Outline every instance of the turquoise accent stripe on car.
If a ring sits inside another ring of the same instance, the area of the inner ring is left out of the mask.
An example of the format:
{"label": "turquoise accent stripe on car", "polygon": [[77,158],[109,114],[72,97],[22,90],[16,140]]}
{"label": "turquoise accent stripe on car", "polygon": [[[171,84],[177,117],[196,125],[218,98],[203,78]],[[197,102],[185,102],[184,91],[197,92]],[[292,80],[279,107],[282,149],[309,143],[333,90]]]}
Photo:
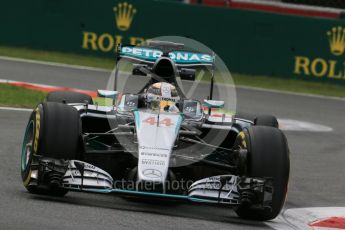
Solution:
{"label": "turquoise accent stripe on car", "polygon": [[137,111],[134,111],[135,123],[137,127],[138,130],[140,127],[140,115],[139,111],[135,110]]}
{"label": "turquoise accent stripe on car", "polygon": [[26,162],[26,156],[27,158],[26,153],[27,155],[26,148],[26,144],[28,144],[28,140],[27,140],[29,132],[29,129],[33,128],[34,123],[32,122],[34,121],[29,121],[31,122],[27,125],[26,129],[25,134],[22,145],[21,164],[21,168],[23,172],[26,168],[27,167]]}
{"label": "turquoise accent stripe on car", "polygon": [[137,191],[133,190],[117,189],[83,189],[81,190],[77,188],[68,188],[66,189],[73,190],[87,192],[102,193],[106,194],[111,193],[119,193],[132,195],[145,196],[161,198],[166,198],[183,200],[190,201],[206,203],[217,203],[217,201],[204,199],[192,197],[185,195],[167,194],[151,192]]}
{"label": "turquoise accent stripe on car", "polygon": [[182,115],[179,115],[179,117],[177,121],[177,123],[175,129],[175,134],[177,134],[179,130],[182,123],[183,118]]}
{"label": "turquoise accent stripe on car", "polygon": [[[169,52],[169,57],[177,64],[204,64],[206,65],[211,64],[214,62],[214,58],[212,55],[208,54],[195,52],[177,51],[171,51],[173,52]],[[125,46],[121,48],[120,55],[123,58],[132,58],[150,62],[154,62],[160,58],[163,54],[163,50],[154,49],[146,47],[127,47]]]}

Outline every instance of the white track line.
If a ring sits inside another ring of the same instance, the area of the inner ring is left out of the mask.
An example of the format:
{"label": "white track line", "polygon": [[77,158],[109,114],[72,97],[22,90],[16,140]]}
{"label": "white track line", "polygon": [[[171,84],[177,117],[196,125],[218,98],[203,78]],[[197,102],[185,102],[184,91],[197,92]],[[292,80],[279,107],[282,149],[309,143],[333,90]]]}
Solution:
{"label": "white track line", "polygon": [[107,69],[92,67],[85,66],[79,65],[75,65],[59,63],[55,62],[43,61],[27,59],[22,58],[8,57],[4,56],[0,56],[0,60],[12,61],[19,62],[29,63],[43,65],[58,67],[75,69],[84,70],[94,71],[101,72],[105,72],[110,73],[111,71]]}
{"label": "white track line", "polygon": [[287,119],[278,119],[280,129],[286,131],[291,131],[310,132],[332,132],[333,130],[333,128],[323,125],[309,122],[297,120]]}
{"label": "white track line", "polygon": [[[79,65],[62,64],[62,63],[43,61],[26,59],[22,58],[8,57],[4,56],[0,56],[0,60],[12,61],[29,63],[43,65],[58,67],[82,70],[87,70],[91,71],[111,73],[111,70],[100,68],[83,66]],[[244,89],[256,91],[267,92],[281,94],[299,96],[300,96],[325,99],[332,100],[345,101],[345,98],[318,95],[305,93],[299,93],[287,91],[283,91],[271,89],[267,89],[255,87],[239,85],[234,86],[240,89]]]}
{"label": "white track line", "polygon": [[271,89],[267,89],[255,87],[250,86],[236,85],[236,88],[252,90],[267,92],[281,94],[291,95],[298,96],[302,96],[316,98],[334,100],[345,101],[345,98],[331,96],[315,95],[317,94],[300,93],[287,91],[281,90],[283,91]]}
{"label": "white track line", "polygon": [[21,111],[30,112],[34,110],[32,109],[22,108],[8,107],[0,107],[0,110],[16,111]]}

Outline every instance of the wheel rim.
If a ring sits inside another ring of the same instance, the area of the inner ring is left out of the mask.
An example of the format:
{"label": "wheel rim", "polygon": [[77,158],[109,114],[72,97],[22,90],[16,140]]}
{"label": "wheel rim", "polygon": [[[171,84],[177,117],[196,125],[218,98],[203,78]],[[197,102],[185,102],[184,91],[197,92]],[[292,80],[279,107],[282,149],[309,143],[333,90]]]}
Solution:
{"label": "wheel rim", "polygon": [[31,120],[26,129],[22,146],[21,161],[21,167],[22,171],[25,171],[28,166],[30,158],[32,154],[32,146],[34,134],[34,122],[32,121]]}

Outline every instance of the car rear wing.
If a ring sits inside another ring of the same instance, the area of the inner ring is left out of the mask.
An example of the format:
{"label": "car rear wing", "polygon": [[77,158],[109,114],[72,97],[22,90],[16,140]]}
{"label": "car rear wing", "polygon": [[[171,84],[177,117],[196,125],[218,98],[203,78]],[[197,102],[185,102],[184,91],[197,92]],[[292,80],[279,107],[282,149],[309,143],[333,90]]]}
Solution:
{"label": "car rear wing", "polygon": [[[147,64],[152,65],[161,57],[168,57],[172,59],[178,68],[184,68],[182,67],[193,68],[209,68],[211,73],[209,100],[213,99],[214,78],[215,66],[215,53],[205,53],[192,50],[187,50],[184,46],[184,44],[165,41],[146,41],[144,45],[126,45],[118,44],[116,52],[116,65],[114,87],[115,92],[117,88],[118,64],[121,59],[126,59],[130,61],[142,64],[143,63]],[[209,108],[209,115],[211,111]]]}

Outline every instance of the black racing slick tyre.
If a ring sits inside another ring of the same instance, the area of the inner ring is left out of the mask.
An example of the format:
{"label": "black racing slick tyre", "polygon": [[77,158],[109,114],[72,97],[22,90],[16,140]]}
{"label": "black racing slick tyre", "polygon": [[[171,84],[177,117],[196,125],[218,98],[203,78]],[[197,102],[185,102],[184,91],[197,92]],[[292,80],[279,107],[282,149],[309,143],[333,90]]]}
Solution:
{"label": "black racing slick tyre", "polygon": [[264,221],[274,219],[280,212],[285,202],[288,187],[289,173],[290,169],[289,152],[287,140],[282,131],[276,128],[264,126],[253,126],[243,130],[238,136],[235,143],[235,146],[243,149],[247,149],[247,156],[246,171],[245,175],[249,177],[264,178],[273,178],[273,184],[272,209],[255,209],[245,204],[240,205],[235,212],[242,218]]}
{"label": "black racing slick tyre", "polygon": [[257,126],[266,126],[278,128],[279,126],[278,121],[276,117],[271,115],[258,115],[254,120],[254,124]]}
{"label": "black racing slick tyre", "polygon": [[62,196],[66,194],[67,190],[61,188],[55,185],[50,185],[50,184],[42,186],[38,183],[38,157],[47,157],[57,159],[79,159],[82,150],[81,145],[81,123],[78,111],[73,107],[61,103],[51,102],[45,102],[38,105],[31,115],[25,132],[22,150],[21,163],[21,173],[24,186],[28,191],[32,193]]}
{"label": "black racing slick tyre", "polygon": [[279,126],[278,121],[276,117],[271,115],[256,115],[245,113],[239,113],[235,115],[235,119],[242,119],[247,120],[254,123],[254,125],[259,126],[266,126],[278,128]]}
{"label": "black racing slick tyre", "polygon": [[46,97],[46,101],[49,102],[71,103],[84,103],[93,104],[93,101],[91,96],[81,93],[76,92],[60,91],[51,91]]}

